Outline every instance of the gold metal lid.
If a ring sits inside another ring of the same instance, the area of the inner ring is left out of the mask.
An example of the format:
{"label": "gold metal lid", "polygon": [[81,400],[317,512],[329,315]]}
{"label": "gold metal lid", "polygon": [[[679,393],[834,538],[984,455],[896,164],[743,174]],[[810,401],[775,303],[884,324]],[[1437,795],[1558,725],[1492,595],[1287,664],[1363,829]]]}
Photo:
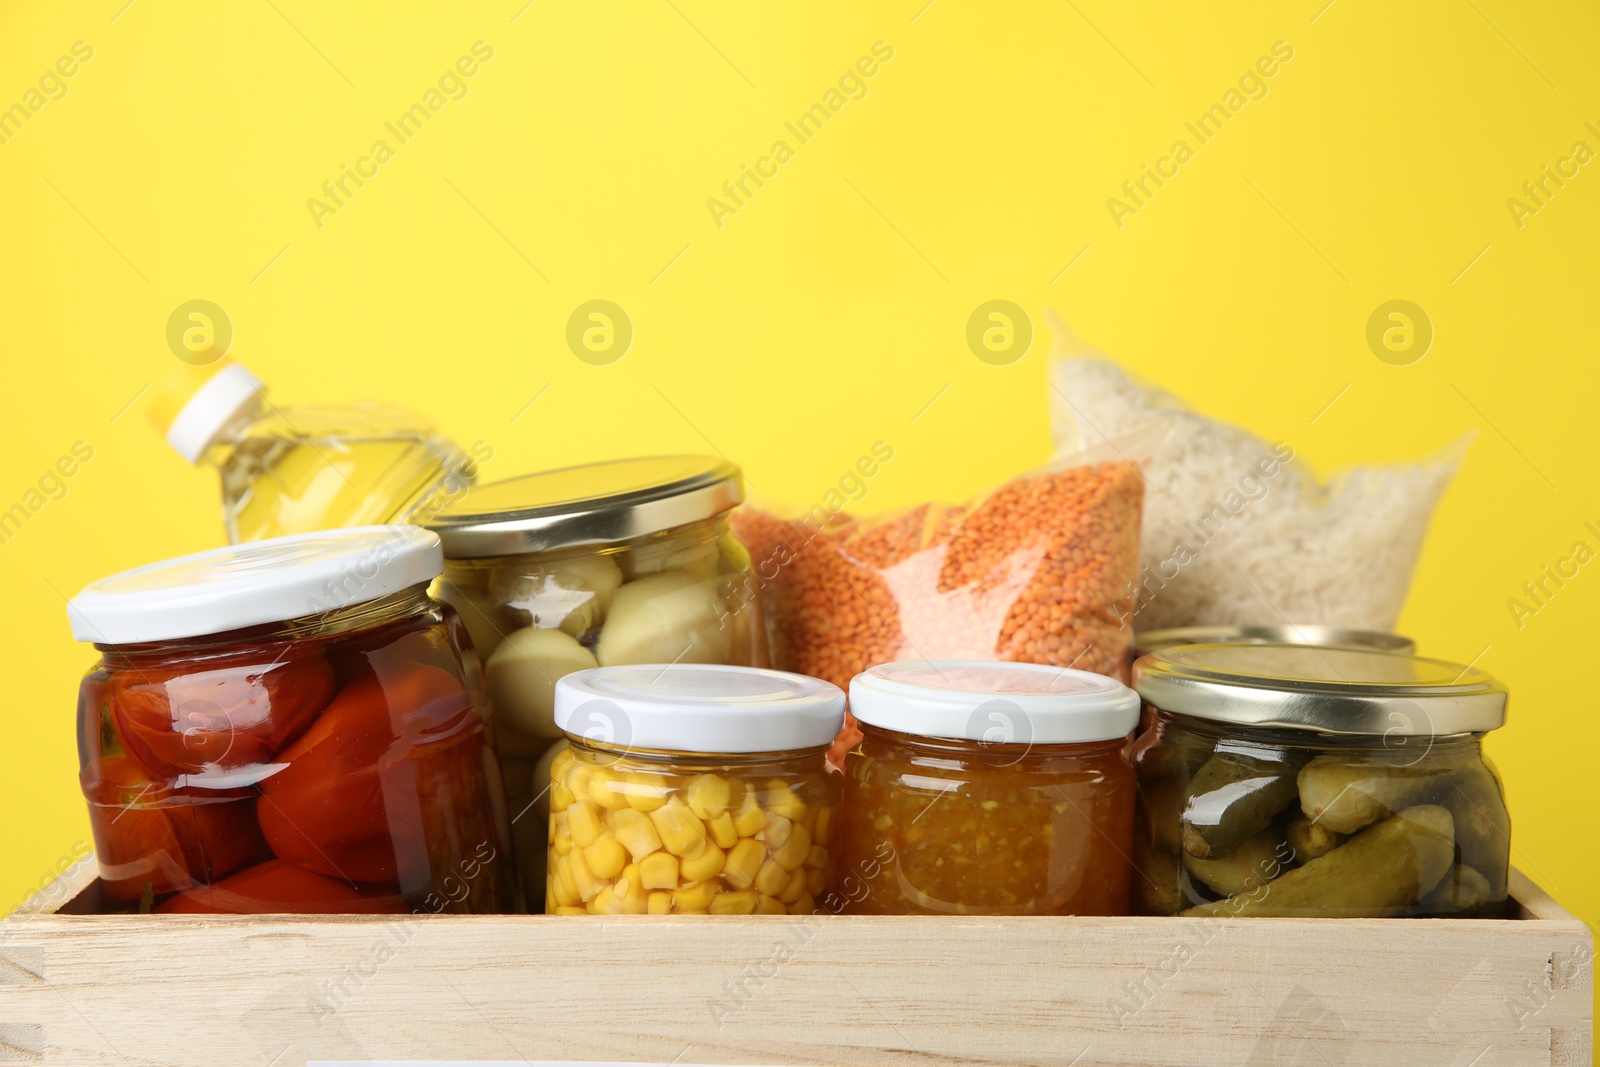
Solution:
{"label": "gold metal lid", "polygon": [[1225,625],[1193,626],[1142,631],[1135,634],[1133,645],[1138,655],[1180,645],[1230,643],[1280,643],[1412,653],[1416,650],[1415,641],[1393,633],[1318,625],[1274,624],[1270,625]]}
{"label": "gold metal lid", "polygon": [[446,559],[473,559],[543,552],[565,547],[617,542],[654,533],[721,514],[743,501],[742,475],[735,465],[710,456],[675,455],[619,460],[557,469],[477,486],[461,503],[434,516],[426,525],[440,537]]}
{"label": "gold metal lid", "polygon": [[1491,731],[1505,724],[1507,689],[1490,675],[1475,668],[1410,654],[1289,644],[1229,643],[1179,646],[1156,651],[1134,662],[1131,685],[1146,702],[1164,711],[1223,723],[1351,735],[1438,736]]}

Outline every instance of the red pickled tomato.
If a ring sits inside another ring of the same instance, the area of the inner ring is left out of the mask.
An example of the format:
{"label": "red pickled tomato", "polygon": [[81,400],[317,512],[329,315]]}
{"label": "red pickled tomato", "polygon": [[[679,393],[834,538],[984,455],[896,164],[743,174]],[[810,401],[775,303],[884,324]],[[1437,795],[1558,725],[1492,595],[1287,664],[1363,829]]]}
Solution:
{"label": "red pickled tomato", "polygon": [[112,684],[111,707],[113,718],[128,750],[154,774],[197,773],[207,766],[237,767],[266,762],[299,735],[334,694],[334,671],[321,654],[303,655],[264,664],[256,654],[197,670],[192,665],[119,672]]}
{"label": "red pickled tomato", "polygon": [[385,774],[479,724],[460,681],[448,671],[419,664],[395,664],[346,685],[299,740],[278,755],[285,767],[261,782],[257,817],[268,842],[278,856],[310,871],[360,882],[396,882],[399,872],[384,785],[396,790],[397,816],[416,818],[402,808],[429,804],[429,797],[418,795],[407,774]]}
{"label": "red pickled tomato", "polygon": [[277,913],[306,914],[348,913],[353,914],[401,914],[409,910],[404,900],[388,886],[353,886],[348,882],[314,873],[277,859],[244,870],[214,885],[198,887],[175,895],[155,909],[158,913],[265,914]]}
{"label": "red pickled tomato", "polygon": [[80,781],[89,804],[90,821],[103,887],[107,900],[120,906],[140,900],[147,884],[155,896],[196,884],[172,821],[158,803],[170,796],[170,788],[150,780],[142,769],[127,757],[108,757],[88,762],[80,771]]}
{"label": "red pickled tomato", "polygon": [[203,882],[214,882],[241,869],[270,859],[272,854],[258,823],[254,796],[236,799],[185,796],[175,796],[165,811],[172,824],[189,870]]}

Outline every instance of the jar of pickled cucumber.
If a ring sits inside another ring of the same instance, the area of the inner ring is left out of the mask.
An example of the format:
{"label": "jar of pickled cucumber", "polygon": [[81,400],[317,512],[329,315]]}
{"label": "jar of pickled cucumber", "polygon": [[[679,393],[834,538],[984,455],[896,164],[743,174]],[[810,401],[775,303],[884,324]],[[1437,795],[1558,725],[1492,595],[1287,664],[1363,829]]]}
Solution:
{"label": "jar of pickled cucumber", "polygon": [[1483,735],[1504,724],[1507,692],[1491,677],[1478,669],[1402,653],[1289,645],[1235,643],[1171,647],[1143,657],[1133,665],[1133,684],[1150,711],[1150,721],[1129,751],[1139,779],[1139,810],[1135,836],[1136,906],[1143,913],[1207,916],[1422,917],[1501,916],[1506,905],[1511,828],[1499,777],[1482,750]]}
{"label": "jar of pickled cucumber", "polygon": [[68,604],[74,637],[94,643],[102,658],[79,687],[80,784],[88,806],[104,899],[115,909],[162,912],[493,913],[515,910],[515,881],[501,776],[486,736],[487,709],[473,698],[473,661],[453,612],[427,595],[427,585],[443,568],[437,537],[412,525],[334,530],[258,541],[145,566],[93,582]]}
{"label": "jar of pickled cucumber", "polygon": [[551,761],[546,912],[563,915],[670,914],[811,914],[835,886],[834,838],[839,822],[839,776],[826,766],[826,751],[843,723],[845,696],[836,686],[813,678],[774,670],[714,665],[644,665],[592,669],[565,676],[555,686],[555,719],[568,740]]}
{"label": "jar of pickled cucumber", "polygon": [[1138,717],[1138,699],[1129,688],[1106,676],[1043,665],[1006,662],[930,661],[875,666],[852,680],[849,701],[863,737],[846,758],[840,885],[849,912],[874,914],[1045,915],[1121,915],[1128,909],[1135,780],[1121,753]]}
{"label": "jar of pickled cucumber", "polygon": [[441,538],[447,564],[435,594],[458,610],[481,660],[494,711],[494,734],[508,793],[524,890],[531,902],[544,882],[546,792],[553,743],[562,736],[553,718],[554,685],[567,673],[595,667],[647,663],[767,665],[766,638],[747,551],[728,529],[726,513],[743,499],[739,469],[718,459],[693,456],[662,456],[570,467],[482,485],[428,524]]}

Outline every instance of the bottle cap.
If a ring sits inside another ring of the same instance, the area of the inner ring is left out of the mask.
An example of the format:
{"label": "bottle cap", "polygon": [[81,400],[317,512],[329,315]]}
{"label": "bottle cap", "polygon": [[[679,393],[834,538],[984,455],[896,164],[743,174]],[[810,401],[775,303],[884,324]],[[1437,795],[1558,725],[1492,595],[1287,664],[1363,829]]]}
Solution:
{"label": "bottle cap", "polygon": [[176,451],[191,463],[196,463],[226,425],[243,409],[256,401],[264,389],[263,383],[244,367],[225,359],[205,366],[181,365],[158,386],[147,410],[150,421]]}

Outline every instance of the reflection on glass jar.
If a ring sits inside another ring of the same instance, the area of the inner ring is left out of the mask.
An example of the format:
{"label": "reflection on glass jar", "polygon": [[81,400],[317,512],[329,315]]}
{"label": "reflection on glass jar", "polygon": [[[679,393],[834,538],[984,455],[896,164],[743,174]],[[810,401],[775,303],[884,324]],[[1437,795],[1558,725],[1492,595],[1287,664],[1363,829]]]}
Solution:
{"label": "reflection on glass jar", "polygon": [[1138,910],[1148,914],[1427,917],[1495,916],[1504,913],[1509,869],[1510,825],[1498,775],[1482,752],[1482,735],[1504,723],[1506,691],[1482,671],[1406,654],[1303,646],[1230,644],[1185,646],[1157,652],[1135,663],[1135,685],[1149,703],[1150,723],[1129,751],[1141,784],[1134,860],[1144,876],[1135,881]]}
{"label": "reflection on glass jar", "polygon": [[1137,715],[1137,700],[1127,687],[1100,675],[1030,664],[943,662],[887,664],[862,673],[851,685],[851,708],[861,723],[863,739],[846,758],[842,871],[860,887],[842,881],[851,912],[876,914],[1125,914],[1128,909],[1134,778],[1121,753]]}
{"label": "reflection on glass jar", "polygon": [[71,602],[75,636],[95,641],[103,659],[81,684],[79,712],[80,782],[88,804],[106,901],[115,907],[166,912],[498,912],[514,907],[503,794],[481,707],[472,700],[444,607],[426,596],[426,583],[441,565],[436,538],[415,528],[386,527],[284,538],[187,557],[97,581]]}

